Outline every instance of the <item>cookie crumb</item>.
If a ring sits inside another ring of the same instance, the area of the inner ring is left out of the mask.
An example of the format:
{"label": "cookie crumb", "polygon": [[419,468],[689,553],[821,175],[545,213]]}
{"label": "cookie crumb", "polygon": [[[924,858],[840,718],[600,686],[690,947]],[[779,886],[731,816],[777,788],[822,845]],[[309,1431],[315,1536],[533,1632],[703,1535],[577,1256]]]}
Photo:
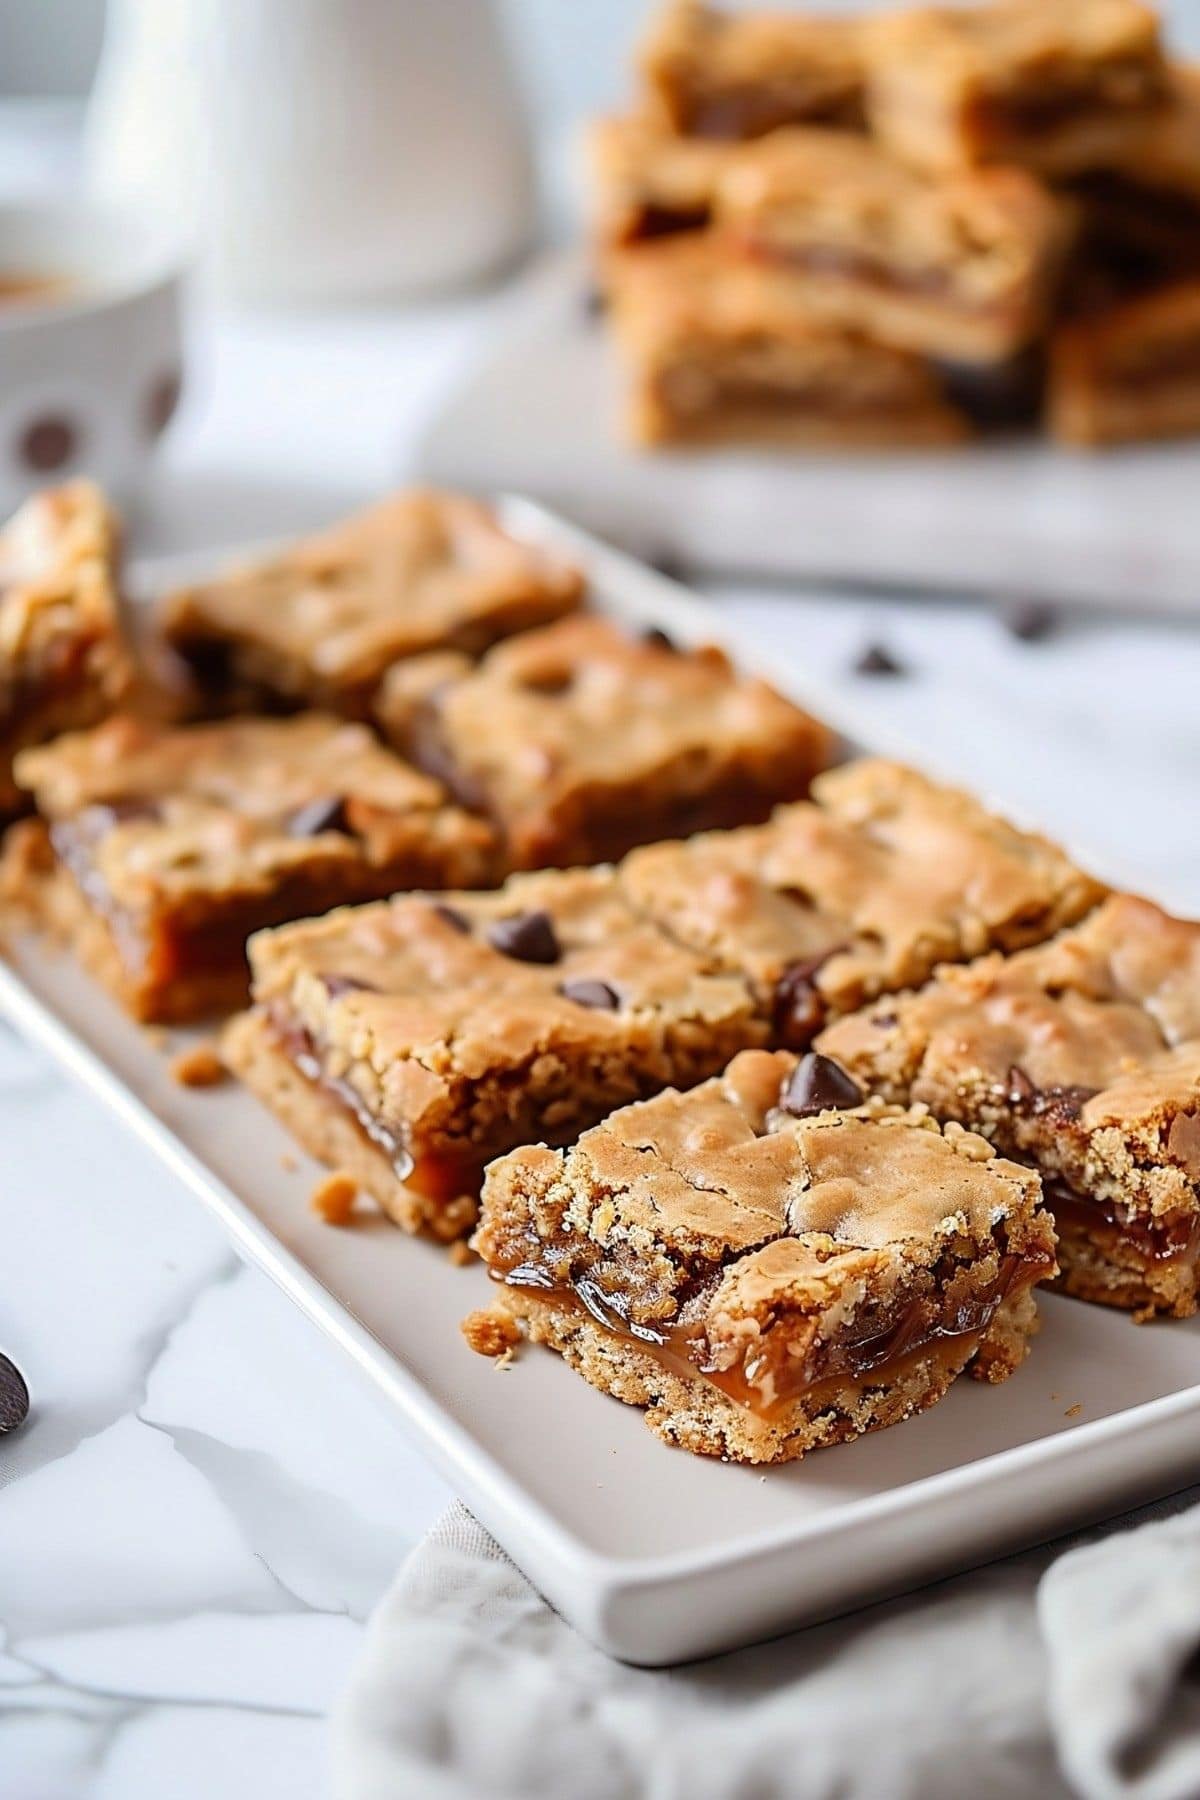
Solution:
{"label": "cookie crumb", "polygon": [[296,1171],[299,1165],[296,1157],[290,1151],[282,1151],[279,1157],[279,1165],[284,1172],[291,1173]]}
{"label": "cookie crumb", "polygon": [[460,1238],[449,1245],[447,1251],[448,1259],[454,1267],[462,1267],[467,1266],[477,1260],[475,1254],[464,1239]]}
{"label": "cookie crumb", "polygon": [[1081,1403],[1077,1403],[1066,1410],[1064,1416],[1067,1418],[1074,1418],[1080,1415],[1083,1409]]}
{"label": "cookie crumb", "polygon": [[219,1084],[227,1078],[228,1072],[214,1044],[210,1042],[203,1042],[179,1053],[169,1066],[172,1079],[179,1085],[190,1088],[208,1088]]}
{"label": "cookie crumb", "polygon": [[310,1207],[327,1224],[338,1226],[348,1225],[352,1218],[359,1185],[350,1174],[343,1170],[337,1170],[318,1183],[310,1197]]}
{"label": "cookie crumb", "polygon": [[498,1359],[500,1367],[508,1367],[513,1360],[515,1349],[522,1341],[522,1334],[517,1321],[501,1309],[495,1306],[470,1312],[460,1323],[460,1329],[469,1347],[478,1354]]}

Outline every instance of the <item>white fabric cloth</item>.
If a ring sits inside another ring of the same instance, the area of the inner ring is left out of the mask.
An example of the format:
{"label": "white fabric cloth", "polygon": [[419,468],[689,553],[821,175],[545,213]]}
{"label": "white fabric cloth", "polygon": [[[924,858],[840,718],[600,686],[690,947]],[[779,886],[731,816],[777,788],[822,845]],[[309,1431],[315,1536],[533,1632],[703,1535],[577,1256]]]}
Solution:
{"label": "white fabric cloth", "polygon": [[1187,1665],[1200,1640],[1200,1508],[1179,1514],[1200,1489],[1137,1516],[1176,1515],[1066,1551],[1048,1546],[774,1643],[670,1671],[641,1670],[613,1662],[582,1639],[552,1611],[463,1507],[455,1506],[409,1560],[370,1625],[364,1650],[333,1720],[336,1800],[458,1800],[481,1795],[539,1800],[769,1800],[786,1795],[811,1800],[980,1800],[1077,1794],[1088,1800],[1193,1800],[1200,1792],[1200,1686]]}

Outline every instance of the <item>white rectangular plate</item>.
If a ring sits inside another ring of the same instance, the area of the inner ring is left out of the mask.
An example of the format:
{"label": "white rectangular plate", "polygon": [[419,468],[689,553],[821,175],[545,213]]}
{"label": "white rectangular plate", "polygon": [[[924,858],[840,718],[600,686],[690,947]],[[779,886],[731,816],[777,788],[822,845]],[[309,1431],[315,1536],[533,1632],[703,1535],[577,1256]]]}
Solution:
{"label": "white rectangular plate", "polygon": [[[555,1606],[604,1649],[631,1661],[663,1664],[729,1648],[902,1589],[1194,1480],[1200,1393],[1200,1321],[1138,1329],[1123,1316],[1055,1298],[1044,1301],[1045,1327],[1025,1368],[996,1390],[962,1380],[939,1406],[915,1421],[787,1467],[762,1471],[703,1461],[666,1448],[645,1429],[640,1413],[592,1391],[549,1352],[527,1348],[507,1372],[466,1350],[458,1320],[489,1297],[481,1267],[453,1268],[444,1252],[373,1219],[347,1231],[324,1226],[306,1205],[317,1171],[251,1097],[231,1085],[197,1093],[174,1084],[166,1056],[64,954],[21,940],[0,972],[0,1004],[17,1025],[99,1095],[218,1216],[243,1254],[270,1274],[373,1380],[448,1480]],[[620,615],[661,625],[682,641],[719,636],[703,602],[520,501],[505,503],[509,524],[527,537],[569,549],[589,567],[600,602]]]}
{"label": "white rectangular plate", "polygon": [[1200,612],[1200,539],[1191,516],[1200,479],[1200,442],[1153,444],[1090,454],[1069,452],[1028,435],[939,451],[827,453],[739,450],[637,452],[621,440],[621,377],[604,325],[585,308],[589,276],[584,258],[559,252],[525,285],[494,341],[428,427],[416,456],[429,479],[486,491],[515,487],[645,556],[669,556],[698,569],[825,583],[835,580],[983,594],[1040,594],[1068,607],[1195,616]]}

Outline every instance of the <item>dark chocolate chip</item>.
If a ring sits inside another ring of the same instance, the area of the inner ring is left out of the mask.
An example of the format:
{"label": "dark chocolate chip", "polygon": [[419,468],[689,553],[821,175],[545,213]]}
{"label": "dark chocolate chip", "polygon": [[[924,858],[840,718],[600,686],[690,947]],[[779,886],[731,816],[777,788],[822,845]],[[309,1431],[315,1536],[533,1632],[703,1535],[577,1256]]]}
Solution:
{"label": "dark chocolate chip", "polygon": [[20,455],[29,468],[40,473],[48,473],[58,470],[68,463],[76,451],[80,433],[69,418],[53,415],[45,415],[30,422],[21,435],[19,442]]}
{"label": "dark chocolate chip", "polygon": [[351,834],[346,814],[346,799],[341,796],[328,796],[313,801],[299,808],[289,816],[286,822],[286,829],[289,836],[302,838],[313,837],[327,831],[334,831]]}
{"label": "dark chocolate chip", "polygon": [[561,951],[551,918],[544,910],[536,910],[497,920],[487,931],[488,942],[499,952],[516,960],[539,964],[553,964],[559,960]]}
{"label": "dark chocolate chip", "polygon": [[1066,1124],[1078,1119],[1084,1106],[1099,1090],[1095,1088],[1079,1085],[1053,1086],[1040,1091],[1034,1104],[1037,1114],[1053,1123]]}
{"label": "dark chocolate chip", "polygon": [[1024,1071],[1017,1065],[1012,1065],[1008,1070],[1006,1099],[1009,1105],[1015,1108],[1029,1105],[1035,1099],[1037,1092],[1035,1085]]}
{"label": "dark chocolate chip", "polygon": [[1058,623],[1056,610],[1047,603],[1033,600],[1024,600],[1015,603],[1006,609],[1004,616],[1005,627],[1013,637],[1026,642],[1040,642],[1053,635]]}
{"label": "dark chocolate chip", "polygon": [[783,1110],[797,1117],[811,1116],[824,1111],[856,1107],[863,1102],[863,1092],[844,1068],[833,1059],[810,1051],[800,1061],[783,1087],[780,1097],[780,1105]]}
{"label": "dark chocolate chip", "polygon": [[435,902],[432,909],[441,920],[457,932],[465,935],[470,933],[471,927],[469,919],[460,911],[445,903]]}
{"label": "dark chocolate chip", "polygon": [[177,409],[182,387],[182,377],[177,368],[164,372],[154,379],[147,390],[144,408],[144,421],[148,435],[155,439],[163,433]]}
{"label": "dark chocolate chip", "polygon": [[333,998],[349,992],[362,991],[376,993],[383,991],[370,982],[347,974],[329,973],[322,973],[320,979],[328,995]]}
{"label": "dark chocolate chip", "polygon": [[774,999],[774,1023],[776,1039],[781,1046],[793,1050],[805,1050],[826,1021],[824,1000],[814,978],[827,957],[823,955],[792,964],[783,973],[776,987]]}
{"label": "dark chocolate chip", "polygon": [[598,1010],[618,1011],[620,1003],[618,994],[610,985],[600,980],[582,978],[562,983],[559,991],[565,997],[582,1006]]}
{"label": "dark chocolate chip", "polygon": [[30,1409],[30,1397],[26,1382],[18,1367],[6,1356],[0,1353],[0,1435],[13,1431],[25,1421]]}
{"label": "dark chocolate chip", "polygon": [[854,665],[854,672],[866,676],[896,676],[908,674],[907,668],[886,646],[876,643],[866,647],[859,656]]}
{"label": "dark chocolate chip", "polygon": [[648,627],[641,634],[641,640],[645,645],[673,652],[678,648],[669,635],[659,627]]}

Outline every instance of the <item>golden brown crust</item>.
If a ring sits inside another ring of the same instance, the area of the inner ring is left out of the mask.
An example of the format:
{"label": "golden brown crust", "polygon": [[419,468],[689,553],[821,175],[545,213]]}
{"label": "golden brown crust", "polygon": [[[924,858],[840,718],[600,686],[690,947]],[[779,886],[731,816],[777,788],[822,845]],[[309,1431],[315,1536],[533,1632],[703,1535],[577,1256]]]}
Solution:
{"label": "golden brown crust", "polygon": [[869,340],[863,333],[840,327],[816,315],[789,273],[732,253],[719,237],[700,232],[610,253],[605,265],[615,334],[629,382],[627,429],[638,443],[655,444],[746,440],[854,446],[956,442],[968,433],[965,418],[947,403],[930,368],[915,354]]}
{"label": "golden brown crust", "polygon": [[193,668],[215,704],[248,695],[288,705],[323,704],[342,712],[363,713],[385,668],[402,657],[448,646],[477,654],[502,636],[561,616],[579,605],[583,583],[578,571],[509,536],[485,506],[461,496],[430,491],[400,493],[269,560],[231,570],[208,583],[173,593],[161,605],[161,627],[168,642]]}
{"label": "golden brown crust", "polygon": [[879,17],[866,33],[867,109],[871,125],[886,147],[919,166],[942,170],[983,162],[1011,162],[1060,176],[1108,163],[1139,138],[1162,104],[1168,85],[1156,14],[1137,0],[1074,0],[1070,6],[1047,5],[1044,0],[996,0],[974,7],[930,6]]}
{"label": "golden brown crust", "polygon": [[743,148],[717,183],[716,220],[740,248],[785,270],[814,316],[905,348],[947,357],[991,359],[1011,355],[1036,335],[1044,321],[1072,235],[1074,212],[1032,176],[1018,169],[967,170],[936,181],[913,171],[868,141],[845,133],[798,129]]}
{"label": "golden brown crust", "polygon": [[752,138],[783,124],[825,119],[851,127],[861,123],[862,69],[859,27],[855,21],[784,12],[726,12],[697,0],[673,0],[660,11],[643,41],[638,60],[650,102],[674,130],[695,136],[723,139]]}
{"label": "golden brown crust", "polygon": [[1102,898],[1103,886],[1078,870],[1057,846],[992,814],[971,796],[884,759],[862,759],[828,771],[814,782],[813,802],[782,808],[762,827],[645,848],[626,859],[619,874],[635,903],[663,923],[681,941],[746,973],[766,999],[789,970],[808,963],[819,1009],[835,1015],[879,993],[918,984],[942,961],[964,961],[994,947],[1010,951],[1042,940],[1083,915]]}
{"label": "golden brown crust", "polygon": [[15,809],[22,798],[11,777],[12,760],[21,750],[63,731],[88,726],[116,706],[132,681],[132,667],[121,631],[117,596],[118,526],[98,487],[81,480],[34,496],[0,532],[0,816]]}
{"label": "golden brown crust", "polygon": [[702,229],[710,223],[719,179],[742,152],[740,144],[682,136],[647,112],[600,118],[589,129],[587,143],[593,228],[600,247],[627,245],[675,233]]}
{"label": "golden brown crust", "polygon": [[759,679],[737,675],[722,652],[711,647],[685,651],[595,616],[579,616],[497,646],[478,665],[454,679],[437,657],[439,685],[414,712],[413,679],[402,664],[384,688],[377,711],[397,742],[497,824],[511,868],[562,866],[610,859],[654,838],[763,819],[778,800],[800,798],[833,752],[831,732]]}

